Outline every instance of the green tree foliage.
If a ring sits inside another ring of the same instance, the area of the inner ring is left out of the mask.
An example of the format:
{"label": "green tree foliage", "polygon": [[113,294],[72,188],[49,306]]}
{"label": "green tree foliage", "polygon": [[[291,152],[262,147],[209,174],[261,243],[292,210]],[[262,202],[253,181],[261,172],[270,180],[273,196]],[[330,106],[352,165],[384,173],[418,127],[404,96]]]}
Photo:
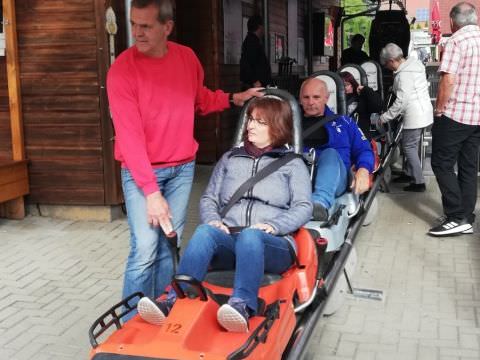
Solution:
{"label": "green tree foliage", "polygon": [[[348,20],[343,23],[343,48],[346,48],[350,46],[350,40],[352,36],[358,33],[364,36],[366,40],[363,49],[364,51],[369,52],[369,48],[368,39],[369,38],[371,22],[374,19],[371,17],[361,16]],[[344,7],[346,15],[355,14],[364,11],[373,6],[371,1],[367,0],[342,0],[342,6]]]}

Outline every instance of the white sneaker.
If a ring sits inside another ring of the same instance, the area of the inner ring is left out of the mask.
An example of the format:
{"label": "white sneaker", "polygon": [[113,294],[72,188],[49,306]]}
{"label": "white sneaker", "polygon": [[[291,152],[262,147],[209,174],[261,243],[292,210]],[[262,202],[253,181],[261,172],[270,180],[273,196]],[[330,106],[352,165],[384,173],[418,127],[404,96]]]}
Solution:
{"label": "white sneaker", "polygon": [[244,333],[248,332],[248,316],[245,312],[245,316],[239,311],[230,305],[228,304],[223,304],[219,309],[217,313],[217,319],[220,325],[228,331],[231,332],[237,332]]}
{"label": "white sneaker", "polygon": [[138,301],[137,308],[138,313],[143,320],[154,325],[162,325],[165,319],[168,314],[169,310],[165,304],[161,302],[157,303],[153,301],[147,297],[143,297]]}

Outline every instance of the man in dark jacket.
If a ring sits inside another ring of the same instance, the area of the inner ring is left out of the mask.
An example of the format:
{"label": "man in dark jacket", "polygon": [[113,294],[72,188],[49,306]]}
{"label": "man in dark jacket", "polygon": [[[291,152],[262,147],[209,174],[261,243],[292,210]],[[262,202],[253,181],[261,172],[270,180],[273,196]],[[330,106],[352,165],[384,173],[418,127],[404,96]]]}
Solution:
{"label": "man in dark jacket", "polygon": [[[305,133],[312,132],[304,137],[305,148],[314,148],[317,156],[316,164],[317,172],[313,182],[314,186],[312,197],[312,201],[314,205],[314,219],[324,221],[328,219],[328,210],[334,204],[335,198],[341,195],[347,190],[349,173],[352,164],[355,168],[355,173],[351,185],[352,190],[357,194],[361,194],[368,190],[370,185],[370,175],[374,169],[374,155],[369,142],[353,120],[347,116],[335,115],[326,105],[330,94],[324,81],[314,78],[309,78],[301,85],[300,98],[304,113],[303,125]],[[326,124],[317,128],[313,132],[308,129],[326,117],[330,117]]]}
{"label": "man in dark jacket", "polygon": [[360,65],[365,61],[369,60],[369,57],[362,49],[365,39],[363,35],[359,34],[355,34],[351,40],[351,47],[343,50],[341,57],[341,65],[343,65],[351,63]]}
{"label": "man in dark jacket", "polygon": [[248,29],[248,33],[243,42],[240,63],[240,79],[242,83],[242,88],[247,89],[253,86],[258,87],[264,87],[271,83],[271,70],[269,62],[266,56],[264,48],[260,39],[264,36],[264,29],[262,17],[256,15],[249,18],[247,25]]}

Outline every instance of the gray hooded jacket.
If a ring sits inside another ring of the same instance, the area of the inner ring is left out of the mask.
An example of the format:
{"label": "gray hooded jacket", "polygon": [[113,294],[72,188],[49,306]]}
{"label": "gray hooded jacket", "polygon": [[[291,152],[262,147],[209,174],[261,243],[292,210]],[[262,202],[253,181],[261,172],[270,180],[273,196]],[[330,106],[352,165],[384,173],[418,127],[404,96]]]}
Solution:
{"label": "gray hooded jacket", "polygon": [[274,230],[274,235],[283,236],[295,231],[310,220],[313,207],[311,201],[311,183],[307,167],[300,158],[292,160],[254,185],[228,212],[222,220],[220,216],[221,210],[225,207],[236,190],[248,179],[265,166],[291,150],[287,147],[266,153],[256,159],[247,154],[242,145],[225,153],[214,169],[207,188],[200,201],[200,214],[202,223],[208,223],[215,220],[222,221],[227,227],[246,227],[260,223],[270,224]]}

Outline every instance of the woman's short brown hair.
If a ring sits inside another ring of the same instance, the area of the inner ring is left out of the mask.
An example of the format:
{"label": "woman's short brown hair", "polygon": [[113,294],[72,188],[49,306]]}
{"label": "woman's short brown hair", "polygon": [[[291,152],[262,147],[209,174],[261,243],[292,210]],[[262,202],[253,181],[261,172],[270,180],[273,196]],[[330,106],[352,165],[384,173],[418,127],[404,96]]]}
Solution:
{"label": "woman's short brown hair", "polygon": [[[269,135],[271,139],[271,145],[273,148],[280,147],[286,144],[291,144],[293,139],[293,117],[291,108],[288,102],[275,98],[266,96],[268,97],[255,98],[251,101],[247,110],[247,117],[250,117],[254,109],[258,112],[269,128]],[[247,127],[245,127],[243,139],[247,139]]]}

